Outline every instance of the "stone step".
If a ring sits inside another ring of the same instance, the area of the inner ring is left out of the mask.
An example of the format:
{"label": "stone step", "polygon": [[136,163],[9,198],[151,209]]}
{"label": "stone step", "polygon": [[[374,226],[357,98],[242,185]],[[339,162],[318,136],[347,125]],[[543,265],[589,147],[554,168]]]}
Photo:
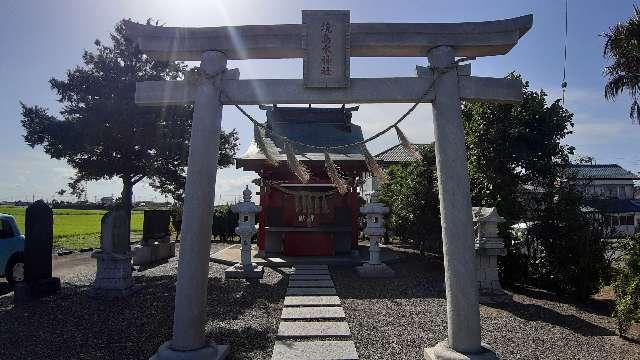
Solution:
{"label": "stone step", "polygon": [[345,360],[359,360],[355,345],[353,341],[314,341],[306,342],[284,341],[276,341],[272,357],[272,360],[309,360],[313,359],[317,360],[322,359]]}
{"label": "stone step", "polygon": [[345,315],[344,310],[340,307],[285,307],[282,311],[281,319],[287,319],[291,320],[300,319],[344,319]]}
{"label": "stone step", "polygon": [[284,300],[284,306],[340,306],[341,302],[338,296],[286,296]]}
{"label": "stone step", "polygon": [[334,322],[330,321],[322,322],[310,322],[303,321],[299,322],[280,322],[277,335],[280,338],[300,338],[323,337],[348,337],[351,335],[349,327],[346,322]]}
{"label": "stone step", "polygon": [[309,269],[313,270],[322,269],[328,269],[328,266],[324,264],[320,264],[316,265],[312,264],[301,264],[297,265],[294,265],[294,269],[302,270],[303,269]]}
{"label": "stone step", "polygon": [[288,286],[291,288],[302,287],[313,287],[324,288],[322,287],[330,288],[334,287],[334,285],[333,281],[329,280],[294,280],[289,282]]}
{"label": "stone step", "polygon": [[330,275],[329,271],[326,269],[307,269],[297,270],[298,269],[294,270],[293,274],[298,275]]}
{"label": "stone step", "polygon": [[289,276],[289,280],[331,280],[331,276],[330,275],[320,274],[315,274],[299,275],[293,274]]}
{"label": "stone step", "polygon": [[303,296],[327,295],[336,295],[336,291],[335,288],[288,288],[286,292],[287,297],[288,296],[292,295]]}

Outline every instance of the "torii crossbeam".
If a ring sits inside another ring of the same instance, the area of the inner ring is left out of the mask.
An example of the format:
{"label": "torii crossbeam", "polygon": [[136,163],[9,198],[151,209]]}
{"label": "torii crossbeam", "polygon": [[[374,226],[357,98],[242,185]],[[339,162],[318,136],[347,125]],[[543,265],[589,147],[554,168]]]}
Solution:
{"label": "torii crossbeam", "polygon": [[[425,350],[426,359],[495,359],[497,355],[481,344],[480,322],[473,239],[469,180],[460,100],[516,102],[522,99],[521,81],[471,76],[469,65],[458,65],[455,58],[505,55],[532,26],[532,15],[497,21],[444,24],[349,23],[349,11],[303,11],[303,24],[240,26],[205,28],[175,28],[125,23],[127,35],[136,41],[143,52],[157,59],[170,60],[201,60],[201,71],[210,77],[205,81],[168,81],[137,83],[136,104],[154,106],[194,103],[194,109],[185,197],[173,333],[173,338],[159,349],[154,359],[221,359],[227,356],[228,347],[207,343],[204,331],[206,320],[206,298],[210,244],[211,212],[213,206],[222,106],[226,104],[411,103],[419,100],[432,103],[441,216],[447,304],[448,340]],[[355,57],[428,57],[429,69],[418,67],[417,77],[351,79],[348,59]],[[225,71],[227,59],[271,59],[304,58],[304,79],[240,80],[238,70]],[[422,96],[433,83],[432,91]]]}

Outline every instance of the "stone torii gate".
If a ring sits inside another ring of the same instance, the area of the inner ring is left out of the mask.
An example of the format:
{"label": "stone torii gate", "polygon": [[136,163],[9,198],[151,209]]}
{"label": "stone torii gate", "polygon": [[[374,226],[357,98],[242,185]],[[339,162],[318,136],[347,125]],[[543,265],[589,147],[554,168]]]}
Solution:
{"label": "stone torii gate", "polygon": [[[418,100],[432,103],[442,228],[448,324],[448,339],[424,351],[426,359],[462,359],[462,355],[472,359],[491,359],[497,356],[481,342],[481,334],[468,171],[460,100],[475,100],[514,102],[521,100],[522,86],[521,81],[470,76],[470,65],[459,65],[455,58],[471,58],[506,54],[532,26],[532,15],[497,21],[457,23],[350,23],[348,11],[302,11],[302,24],[240,26],[205,28],[175,28],[126,23],[127,33],[149,57],[166,60],[201,61],[201,70],[207,77],[207,81],[158,81],[137,83],[136,100],[138,105],[157,106],[191,103],[195,106],[192,125],[175,302],[173,338],[160,347],[154,359],[223,359],[228,353],[228,346],[207,343],[205,335],[206,306],[211,226],[222,110],[224,104],[333,104],[356,103],[413,103]],[[428,57],[429,68],[418,67],[418,77],[382,78],[349,78],[349,57]],[[304,58],[304,79],[239,80],[239,70],[226,71],[226,60]],[[435,80],[432,90],[423,95]]]}

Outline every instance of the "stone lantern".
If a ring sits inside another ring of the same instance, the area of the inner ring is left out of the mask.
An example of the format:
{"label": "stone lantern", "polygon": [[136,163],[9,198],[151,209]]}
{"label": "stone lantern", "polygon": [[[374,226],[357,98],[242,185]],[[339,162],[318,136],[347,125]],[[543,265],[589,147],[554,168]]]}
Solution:
{"label": "stone lantern", "polygon": [[370,202],[365,206],[360,208],[360,212],[366,216],[367,225],[363,233],[369,238],[369,261],[355,269],[361,277],[390,277],[394,275],[394,271],[385,264],[380,261],[380,246],[379,248],[380,239],[385,235],[384,216],[389,213],[389,209],[377,201],[377,193],[372,193]]}
{"label": "stone lantern", "polygon": [[481,302],[497,302],[508,301],[511,297],[503,291],[499,279],[497,263],[498,256],[504,256],[506,252],[503,239],[498,236],[498,224],[504,221],[495,208],[481,207],[473,207],[474,236],[474,240],[476,252],[476,268],[478,280],[479,292]]}
{"label": "stone lantern", "polygon": [[240,263],[234,265],[225,270],[225,278],[259,279],[263,277],[264,269],[251,261],[251,242],[252,236],[257,233],[255,217],[261,211],[261,207],[256,205],[251,200],[252,193],[247,186],[243,193],[243,201],[232,206],[231,210],[239,215],[238,221],[238,225],[235,230],[235,233],[240,236],[241,242],[240,259]]}

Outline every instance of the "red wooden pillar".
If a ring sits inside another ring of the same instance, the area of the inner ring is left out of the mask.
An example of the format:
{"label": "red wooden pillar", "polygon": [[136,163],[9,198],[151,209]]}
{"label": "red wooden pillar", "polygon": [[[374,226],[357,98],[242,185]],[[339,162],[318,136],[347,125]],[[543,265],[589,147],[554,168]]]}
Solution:
{"label": "red wooden pillar", "polygon": [[260,201],[261,211],[259,215],[259,224],[257,241],[258,249],[265,251],[266,227],[266,216],[268,209],[268,197],[269,195],[267,191],[267,186],[261,184],[260,191]]}

